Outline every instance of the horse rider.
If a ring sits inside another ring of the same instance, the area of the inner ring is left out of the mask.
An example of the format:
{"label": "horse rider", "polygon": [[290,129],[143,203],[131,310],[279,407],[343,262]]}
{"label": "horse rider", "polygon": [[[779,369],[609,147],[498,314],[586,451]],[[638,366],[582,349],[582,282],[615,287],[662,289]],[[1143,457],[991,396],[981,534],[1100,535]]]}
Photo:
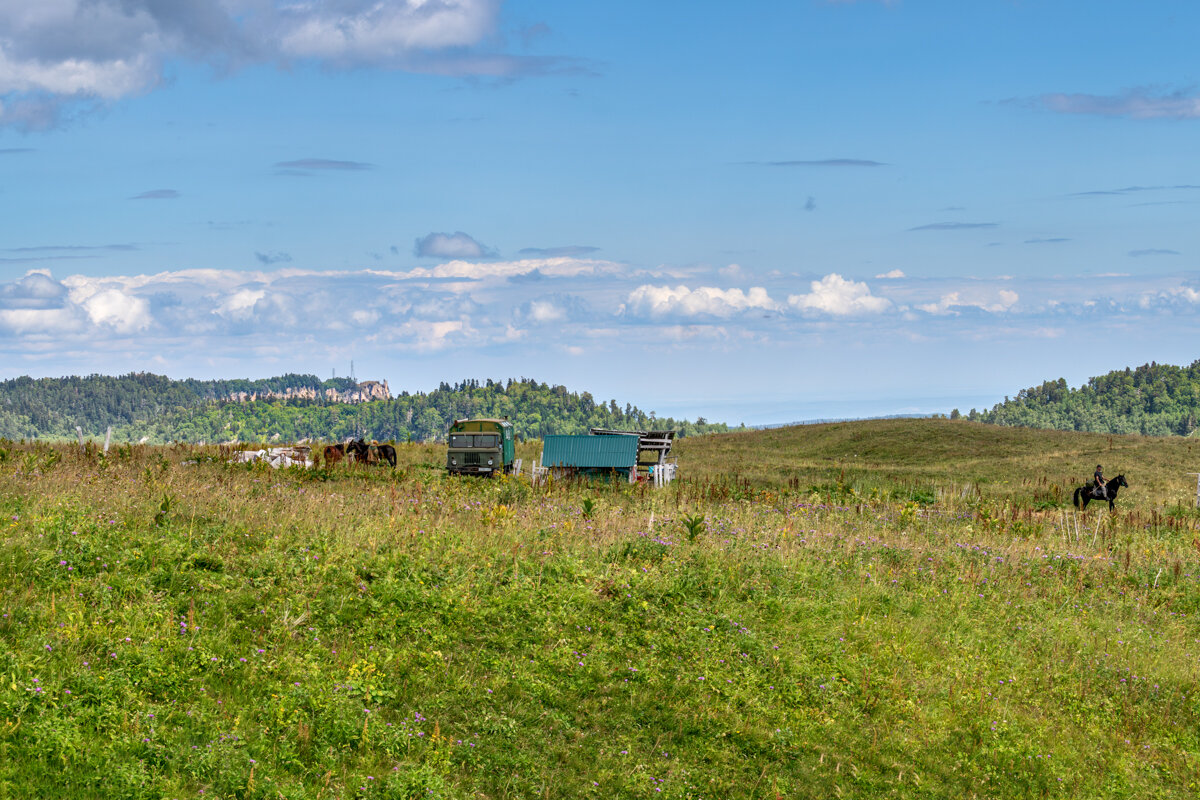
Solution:
{"label": "horse rider", "polygon": [[1107,499],[1106,481],[1103,477],[1102,465],[1097,464],[1094,475],[1095,483],[1095,493],[1098,498],[1103,499]]}

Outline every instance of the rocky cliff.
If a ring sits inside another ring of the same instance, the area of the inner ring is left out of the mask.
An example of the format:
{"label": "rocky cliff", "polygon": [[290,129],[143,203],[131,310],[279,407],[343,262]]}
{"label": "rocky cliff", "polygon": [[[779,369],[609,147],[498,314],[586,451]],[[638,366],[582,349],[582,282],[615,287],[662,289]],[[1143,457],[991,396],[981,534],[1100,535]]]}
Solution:
{"label": "rocky cliff", "polygon": [[315,387],[290,387],[282,392],[262,391],[243,391],[230,393],[227,399],[238,402],[251,402],[257,400],[286,399],[298,398],[309,399],[317,399],[320,393],[328,402],[355,403],[392,399],[386,379],[383,381],[366,381],[359,383],[352,389],[341,391],[333,388],[319,389]]}

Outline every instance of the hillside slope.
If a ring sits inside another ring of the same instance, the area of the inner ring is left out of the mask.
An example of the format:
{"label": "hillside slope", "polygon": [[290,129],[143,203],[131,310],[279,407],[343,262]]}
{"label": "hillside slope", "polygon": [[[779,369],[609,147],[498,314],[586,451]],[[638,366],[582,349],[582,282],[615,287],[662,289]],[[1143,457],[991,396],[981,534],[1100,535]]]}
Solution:
{"label": "hillside slope", "polygon": [[873,490],[927,497],[932,491],[981,491],[990,495],[1057,500],[1089,479],[1097,462],[1104,466],[1106,475],[1126,474],[1133,488],[1128,496],[1147,501],[1154,496],[1159,504],[1189,502],[1195,492],[1195,479],[1187,474],[1200,471],[1200,443],[1191,438],[1169,438],[1026,429],[939,418],[843,422],[721,434],[680,441],[675,448],[684,475],[699,481],[724,482],[733,477],[759,487],[856,491],[861,496]]}

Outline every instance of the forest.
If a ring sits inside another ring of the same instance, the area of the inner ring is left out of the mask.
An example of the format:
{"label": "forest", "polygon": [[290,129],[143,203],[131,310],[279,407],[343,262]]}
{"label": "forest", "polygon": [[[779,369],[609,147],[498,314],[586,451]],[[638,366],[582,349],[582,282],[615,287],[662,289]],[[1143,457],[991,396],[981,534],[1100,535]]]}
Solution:
{"label": "forest", "polygon": [[1091,379],[1077,389],[1071,389],[1063,378],[1022,390],[1013,398],[1008,397],[991,409],[980,412],[974,409],[964,416],[956,409],[950,418],[963,416],[975,421],[1008,426],[1121,434],[1138,434],[1158,436],[1196,436],[1200,411],[1200,359],[1186,367],[1151,363],[1131,369],[1116,370]]}
{"label": "forest", "polygon": [[89,437],[102,437],[111,425],[115,441],[180,442],[232,442],[295,441],[300,439],[339,440],[356,435],[388,442],[441,440],[453,419],[469,417],[509,417],[521,438],[539,438],[548,434],[585,433],[589,427],[636,429],[675,429],[683,436],[729,430],[725,424],[658,417],[629,404],[620,407],[615,400],[598,401],[590,394],[527,379],[445,382],[432,392],[402,393],[391,399],[352,404],[332,403],[319,397],[238,402],[227,399],[235,392],[282,392],[289,389],[350,389],[355,384],[346,378],[321,381],[316,376],[291,374],[263,380],[179,381],[148,373],[133,373],[117,377],[97,375],[51,379],[21,378],[0,382],[0,437],[13,440],[74,438],[76,425]]}

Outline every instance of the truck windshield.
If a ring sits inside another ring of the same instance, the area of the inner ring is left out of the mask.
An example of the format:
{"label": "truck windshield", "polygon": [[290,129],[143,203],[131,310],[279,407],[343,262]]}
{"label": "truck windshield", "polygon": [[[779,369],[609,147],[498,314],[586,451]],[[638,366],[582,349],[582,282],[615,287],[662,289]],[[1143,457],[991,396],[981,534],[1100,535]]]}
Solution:
{"label": "truck windshield", "polygon": [[491,448],[497,446],[497,438],[495,434],[451,434],[450,439],[449,446],[453,448],[465,448],[478,447]]}

